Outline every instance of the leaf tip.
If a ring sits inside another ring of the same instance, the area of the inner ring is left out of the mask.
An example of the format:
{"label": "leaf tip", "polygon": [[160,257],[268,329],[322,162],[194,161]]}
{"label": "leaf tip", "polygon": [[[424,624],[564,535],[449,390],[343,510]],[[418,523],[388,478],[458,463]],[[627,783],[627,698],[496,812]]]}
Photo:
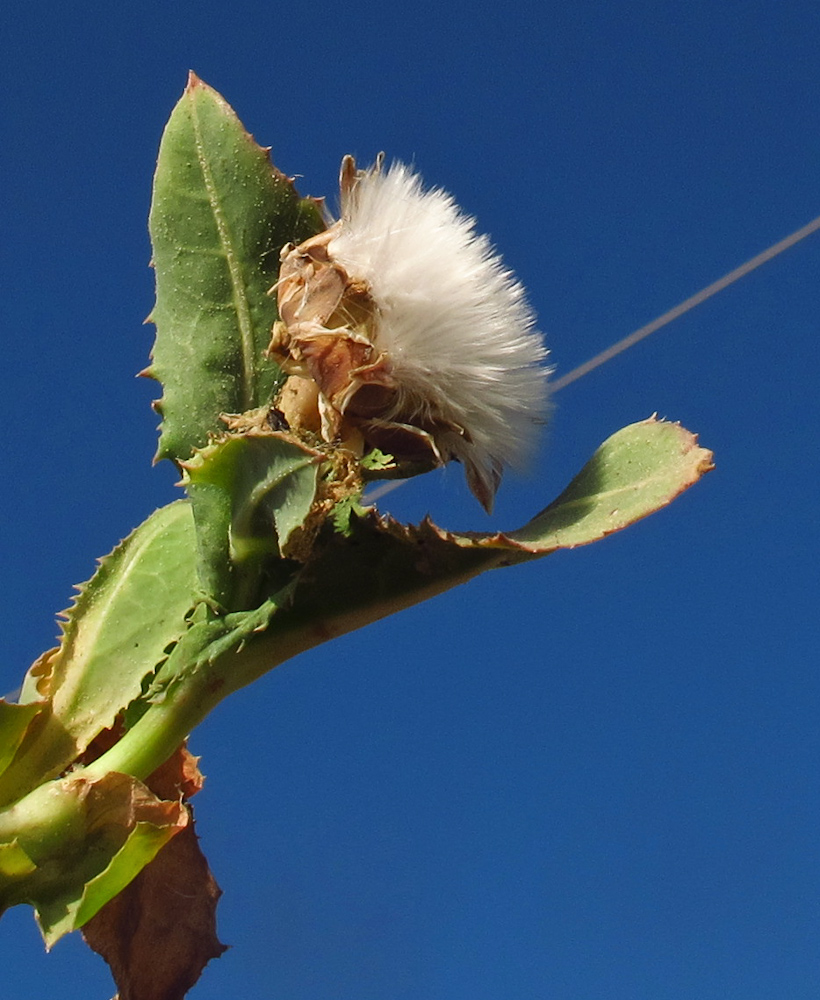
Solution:
{"label": "leaf tip", "polygon": [[697,468],[698,475],[703,475],[715,470],[716,466],[714,459],[714,453],[710,450],[698,447],[701,453]]}

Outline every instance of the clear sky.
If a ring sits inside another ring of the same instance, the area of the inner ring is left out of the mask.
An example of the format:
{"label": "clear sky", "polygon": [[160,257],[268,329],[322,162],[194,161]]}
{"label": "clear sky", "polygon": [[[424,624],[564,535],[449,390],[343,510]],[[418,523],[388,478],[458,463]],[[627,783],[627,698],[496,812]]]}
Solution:
{"label": "clear sky", "polygon": [[[820,236],[815,236],[558,396],[551,427],[529,477],[507,480],[491,520],[468,495],[458,468],[413,482],[383,502],[405,520],[431,514],[448,528],[516,527],[552,499],[605,436],[654,412],[681,421],[715,451],[718,469],[667,510],[600,544],[492,575],[287,664],[222,706],[191,739],[209,781],[196,803],[201,841],[223,891],[219,936],[233,948],[207,969],[192,999],[308,1000],[814,1000],[820,993],[820,846],[817,564],[817,414]],[[220,91],[304,193],[333,195],[341,155],[403,157],[475,215],[528,288],[559,372],[563,373],[820,213],[820,10],[816,2],[567,2],[294,4],[253,2],[11,3],[0,35],[2,212],[3,642],[0,689],[11,690],[55,634],[54,615],[115,541],[176,493],[171,467],[152,468],[157,388],[132,376],[146,364],[153,329],[141,325],[153,301],[146,221],[158,138],[191,68]],[[16,909],[0,922],[3,1000],[107,998],[112,991],[106,966],[74,936],[45,957],[30,911]]]}

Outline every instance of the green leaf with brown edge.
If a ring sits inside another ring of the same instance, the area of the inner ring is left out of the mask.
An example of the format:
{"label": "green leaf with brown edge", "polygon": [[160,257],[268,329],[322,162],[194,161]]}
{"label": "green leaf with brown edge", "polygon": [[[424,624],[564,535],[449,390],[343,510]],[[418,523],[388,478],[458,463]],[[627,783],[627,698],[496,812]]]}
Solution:
{"label": "green leaf with brown edge", "polygon": [[280,249],[291,240],[298,243],[326,227],[316,201],[300,198],[291,181],[272,166],[267,151],[256,144],[225,100],[193,74],[167,125],[161,141],[149,221],[156,278],[156,303],[150,318],[158,330],[148,374],[162,382],[164,395],[157,406],[163,418],[157,458],[186,459],[221,429],[220,414],[243,412],[269,402],[282,380],[278,366],[263,356],[277,313],[275,297],[267,293],[278,277]]}
{"label": "green leaf with brown edge", "polygon": [[489,570],[539,558],[552,552],[594,542],[662,508],[712,468],[712,453],[698,446],[695,436],[678,425],[650,418],[622,429],[605,441],[558,499],[517,532],[491,534],[446,532],[427,520],[417,526],[402,525],[372,509],[363,516],[352,514],[345,533],[327,531],[316,546],[316,554],[299,576],[290,605],[278,611],[274,628],[258,634],[236,655],[225,681],[235,688],[249,683],[284,659],[436,595]]}
{"label": "green leaf with brown edge", "polygon": [[179,501],[158,510],[100,562],[97,572],[82,588],[67,616],[60,648],[40,659],[30,670],[23,687],[23,699],[48,700],[48,706],[30,727],[13,761],[0,776],[0,804],[9,803],[61,771],[76,758],[99,732],[111,726],[119,713],[140,694],[143,681],[165,657],[167,650],[187,628],[186,616],[195,601],[198,583],[195,562],[195,535],[190,503]]}
{"label": "green leaf with brown edge", "polygon": [[511,541],[539,554],[554,550],[588,544],[629,525],[666,505],[713,467],[711,452],[697,446],[697,437],[676,423],[660,421],[653,416],[646,420],[627,426],[606,441],[558,498],[526,525],[506,536]]}
{"label": "green leaf with brown edge", "polygon": [[698,446],[696,437],[678,425],[653,418],[627,426],[606,440],[561,495],[526,525],[514,532],[491,534],[446,532],[428,520],[414,528],[374,514],[354,521],[351,537],[334,541],[304,575],[295,593],[293,613],[309,621],[316,617],[333,637],[439,593],[488,569],[506,566],[594,542],[664,507],[713,467],[711,452]]}

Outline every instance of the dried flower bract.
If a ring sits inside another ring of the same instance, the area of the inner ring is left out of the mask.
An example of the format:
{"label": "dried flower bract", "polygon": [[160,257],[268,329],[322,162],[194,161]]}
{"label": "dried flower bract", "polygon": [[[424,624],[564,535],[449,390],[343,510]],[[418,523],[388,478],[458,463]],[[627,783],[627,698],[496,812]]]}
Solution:
{"label": "dried flower bract", "polygon": [[402,461],[438,464],[454,459],[463,463],[472,492],[489,512],[505,465],[521,465],[531,449],[544,414],[547,392],[546,352],[522,288],[475,225],[443,190],[424,188],[420,178],[399,162],[384,170],[380,158],[372,169],[358,172],[351,157],[344,158],[341,175],[341,218],[324,232],[295,247],[285,246],[277,289],[280,315],[269,350],[291,376],[279,402],[293,428],[318,431],[325,440],[341,442],[355,450],[376,447]]}

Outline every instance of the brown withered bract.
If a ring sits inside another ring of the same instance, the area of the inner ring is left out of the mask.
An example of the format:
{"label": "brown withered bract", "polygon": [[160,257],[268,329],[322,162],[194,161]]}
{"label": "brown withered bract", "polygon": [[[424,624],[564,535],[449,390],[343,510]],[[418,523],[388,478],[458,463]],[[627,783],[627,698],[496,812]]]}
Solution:
{"label": "brown withered bract", "polygon": [[[430,468],[444,463],[434,439],[439,429],[463,431],[448,422],[436,420],[429,405],[424,416],[411,410],[402,413],[399,388],[392,374],[389,357],[375,346],[374,332],[379,310],[364,281],[352,278],[328,251],[342,224],[338,222],[298,246],[288,245],[284,248],[277,290],[280,319],[274,326],[268,353],[289,376],[276,403],[292,428],[318,432],[324,440],[343,444],[360,455],[373,446],[403,461]],[[343,161],[340,182],[343,197],[349,196],[359,176],[351,156]]]}

